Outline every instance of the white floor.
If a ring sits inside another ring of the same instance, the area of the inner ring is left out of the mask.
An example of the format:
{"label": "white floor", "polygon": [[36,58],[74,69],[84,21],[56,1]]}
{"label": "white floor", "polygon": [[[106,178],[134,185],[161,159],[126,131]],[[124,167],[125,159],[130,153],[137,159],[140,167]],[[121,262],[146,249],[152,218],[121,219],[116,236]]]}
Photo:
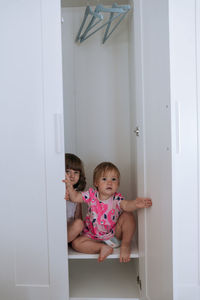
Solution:
{"label": "white floor", "polygon": [[69,275],[70,297],[71,300],[80,299],[78,298],[85,299],[110,299],[108,300],[115,299],[119,300],[121,299],[125,300],[126,299],[133,300],[139,299],[139,291],[137,282],[138,268],[138,259],[133,259],[128,263],[120,263],[118,259],[107,259],[102,263],[98,263],[97,260],[91,259],[79,259],[78,260],[74,259],[69,260]]}

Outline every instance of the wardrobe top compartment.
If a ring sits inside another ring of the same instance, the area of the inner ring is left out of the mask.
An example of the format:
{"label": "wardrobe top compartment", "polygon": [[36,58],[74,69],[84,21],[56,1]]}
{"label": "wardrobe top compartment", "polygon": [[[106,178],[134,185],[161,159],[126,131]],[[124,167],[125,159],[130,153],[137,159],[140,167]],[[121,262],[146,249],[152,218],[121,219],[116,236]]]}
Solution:
{"label": "wardrobe top compartment", "polygon": [[116,1],[112,0],[79,0],[61,0],[61,3],[62,7],[78,7],[90,5],[90,6],[94,6],[99,4],[106,5],[111,5],[115,2],[120,5],[129,4],[130,4],[130,0],[120,0]]}

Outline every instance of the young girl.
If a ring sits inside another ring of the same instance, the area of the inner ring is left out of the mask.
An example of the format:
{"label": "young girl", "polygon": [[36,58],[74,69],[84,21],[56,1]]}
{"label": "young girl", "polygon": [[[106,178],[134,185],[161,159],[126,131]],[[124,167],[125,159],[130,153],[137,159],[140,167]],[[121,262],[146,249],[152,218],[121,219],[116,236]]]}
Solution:
{"label": "young girl", "polygon": [[[72,187],[77,193],[84,190],[84,189],[86,185],[85,174],[83,164],[81,160],[76,155],[67,153],[66,155],[65,153],[65,168],[66,176],[69,180]],[[84,224],[82,220],[82,210],[81,203],[76,203],[68,201],[67,202],[67,226],[68,242],[70,242],[74,240],[82,231],[84,227]],[[68,200],[72,200],[69,198],[71,198],[67,189],[66,190],[65,199]]]}
{"label": "young girl", "polygon": [[151,199],[147,198],[136,198],[136,200],[124,200],[121,194],[117,192],[120,181],[120,174],[118,168],[110,162],[103,162],[95,168],[93,176],[93,183],[96,189],[91,188],[87,191],[82,193],[78,192],[74,189],[69,176],[67,176],[65,181],[70,197],[70,201],[80,203],[85,201],[88,205],[88,212],[86,217],[84,230],[82,235],[73,241],[72,246],[76,251],[86,253],[99,253],[98,261],[100,262],[104,260],[107,256],[113,252],[113,240],[115,245],[117,239],[121,240],[120,257],[120,262],[127,262],[130,260],[131,242],[136,227],[134,218],[131,212],[140,208],[150,207],[152,203]]}

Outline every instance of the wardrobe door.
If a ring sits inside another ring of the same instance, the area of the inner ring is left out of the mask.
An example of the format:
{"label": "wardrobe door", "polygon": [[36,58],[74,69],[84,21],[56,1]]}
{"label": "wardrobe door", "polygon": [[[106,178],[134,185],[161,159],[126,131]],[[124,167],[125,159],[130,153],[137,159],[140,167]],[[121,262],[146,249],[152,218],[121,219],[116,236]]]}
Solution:
{"label": "wardrobe door", "polygon": [[64,174],[63,130],[62,117],[62,80],[61,57],[60,22],[60,1],[54,0],[34,0],[20,1],[12,0],[8,1],[4,0],[0,2],[1,52],[0,63],[2,72],[1,87],[1,105],[0,116],[1,124],[0,128],[2,140],[1,153],[1,182],[0,197],[1,201],[0,216],[1,247],[0,252],[0,298],[4,300],[28,300],[67,299],[68,295],[67,284],[66,229],[64,191],[64,186],[61,181]]}
{"label": "wardrobe door", "polygon": [[175,300],[182,300],[191,299],[196,300],[200,299],[200,231],[199,180],[200,161],[199,156],[200,127],[199,126],[200,108],[199,103],[200,75],[200,1],[196,0],[184,1],[170,0],[170,33],[171,55],[171,91],[172,125],[173,165],[173,234],[174,285]]}
{"label": "wardrobe door", "polygon": [[172,277],[173,273],[172,264],[172,192],[171,183],[172,179],[171,160],[170,95],[170,90],[169,51],[168,10],[167,1],[163,0],[159,1],[149,0],[151,1],[135,1],[135,12],[138,19],[136,31],[137,43],[136,59],[137,95],[137,115],[140,132],[137,149],[138,157],[138,193],[143,196],[152,197],[153,207],[138,212],[139,220],[139,255],[140,257],[139,270],[141,293],[141,299],[158,300],[173,300],[173,284]]}

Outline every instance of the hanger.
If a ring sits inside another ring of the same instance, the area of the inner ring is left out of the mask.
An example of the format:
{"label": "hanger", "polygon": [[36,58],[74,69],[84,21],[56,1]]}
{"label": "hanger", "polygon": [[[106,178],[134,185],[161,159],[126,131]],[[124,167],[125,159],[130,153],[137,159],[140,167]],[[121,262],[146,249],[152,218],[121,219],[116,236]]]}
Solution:
{"label": "hanger", "polygon": [[[130,5],[118,5],[114,3],[111,8],[106,8],[102,5],[101,4],[97,5],[93,13],[93,16],[90,22],[86,28],[83,34],[81,35],[82,30],[88,14],[85,13],[84,19],[79,30],[76,41],[80,40],[80,42],[82,42],[107,25],[107,27],[104,35],[103,42],[104,43],[120,23],[130,9]],[[110,13],[110,17],[109,20],[92,32],[93,33],[88,34],[91,29],[94,28],[97,24],[103,20],[103,16],[100,12]],[[117,23],[113,28],[110,33],[108,33],[111,25],[112,21],[119,17],[121,14],[122,16]],[[101,16],[100,20],[99,20],[95,23],[94,23],[96,18],[100,18],[98,17]],[[118,15],[113,15],[116,13]]]}
{"label": "hanger", "polygon": [[[120,6],[115,3],[112,6],[112,8],[106,8],[101,5],[97,5],[96,9],[95,7],[95,12],[97,13],[104,12],[108,13],[107,12],[111,14],[109,20],[99,27],[94,31],[91,33],[87,35],[87,33],[97,24],[93,24],[94,20],[94,18],[87,27],[85,31],[80,37],[80,42],[82,42],[91,36],[105,26],[108,25],[103,41],[104,43],[114,30],[119,24],[125,16],[128,11],[130,10],[130,6],[128,5],[120,5]],[[108,32],[110,27],[111,22],[115,19],[118,18],[121,14],[125,15],[121,17],[118,23],[117,23],[109,34],[108,36]],[[114,13],[117,13],[117,15],[114,15]]]}
{"label": "hanger", "polygon": [[[130,9],[130,5],[123,5],[123,9],[125,10],[122,14],[121,18],[119,20],[114,26],[110,32],[109,34],[109,30],[112,22],[114,19],[114,14],[115,13],[111,12],[107,27],[106,28],[103,39],[103,45],[105,42],[110,36],[116,28],[121,22],[123,20]],[[114,3],[112,7],[117,8],[122,7],[120,6],[115,3]],[[118,17],[120,15],[119,13]]]}
{"label": "hanger", "polygon": [[96,11],[92,11],[91,7],[89,6],[87,6],[84,14],[84,17],[79,30],[75,40],[76,42],[80,39],[82,30],[87,19],[90,14],[92,17],[92,18],[89,25],[94,23],[95,19],[100,19],[92,26],[95,26],[104,18],[102,14],[100,14]]}

